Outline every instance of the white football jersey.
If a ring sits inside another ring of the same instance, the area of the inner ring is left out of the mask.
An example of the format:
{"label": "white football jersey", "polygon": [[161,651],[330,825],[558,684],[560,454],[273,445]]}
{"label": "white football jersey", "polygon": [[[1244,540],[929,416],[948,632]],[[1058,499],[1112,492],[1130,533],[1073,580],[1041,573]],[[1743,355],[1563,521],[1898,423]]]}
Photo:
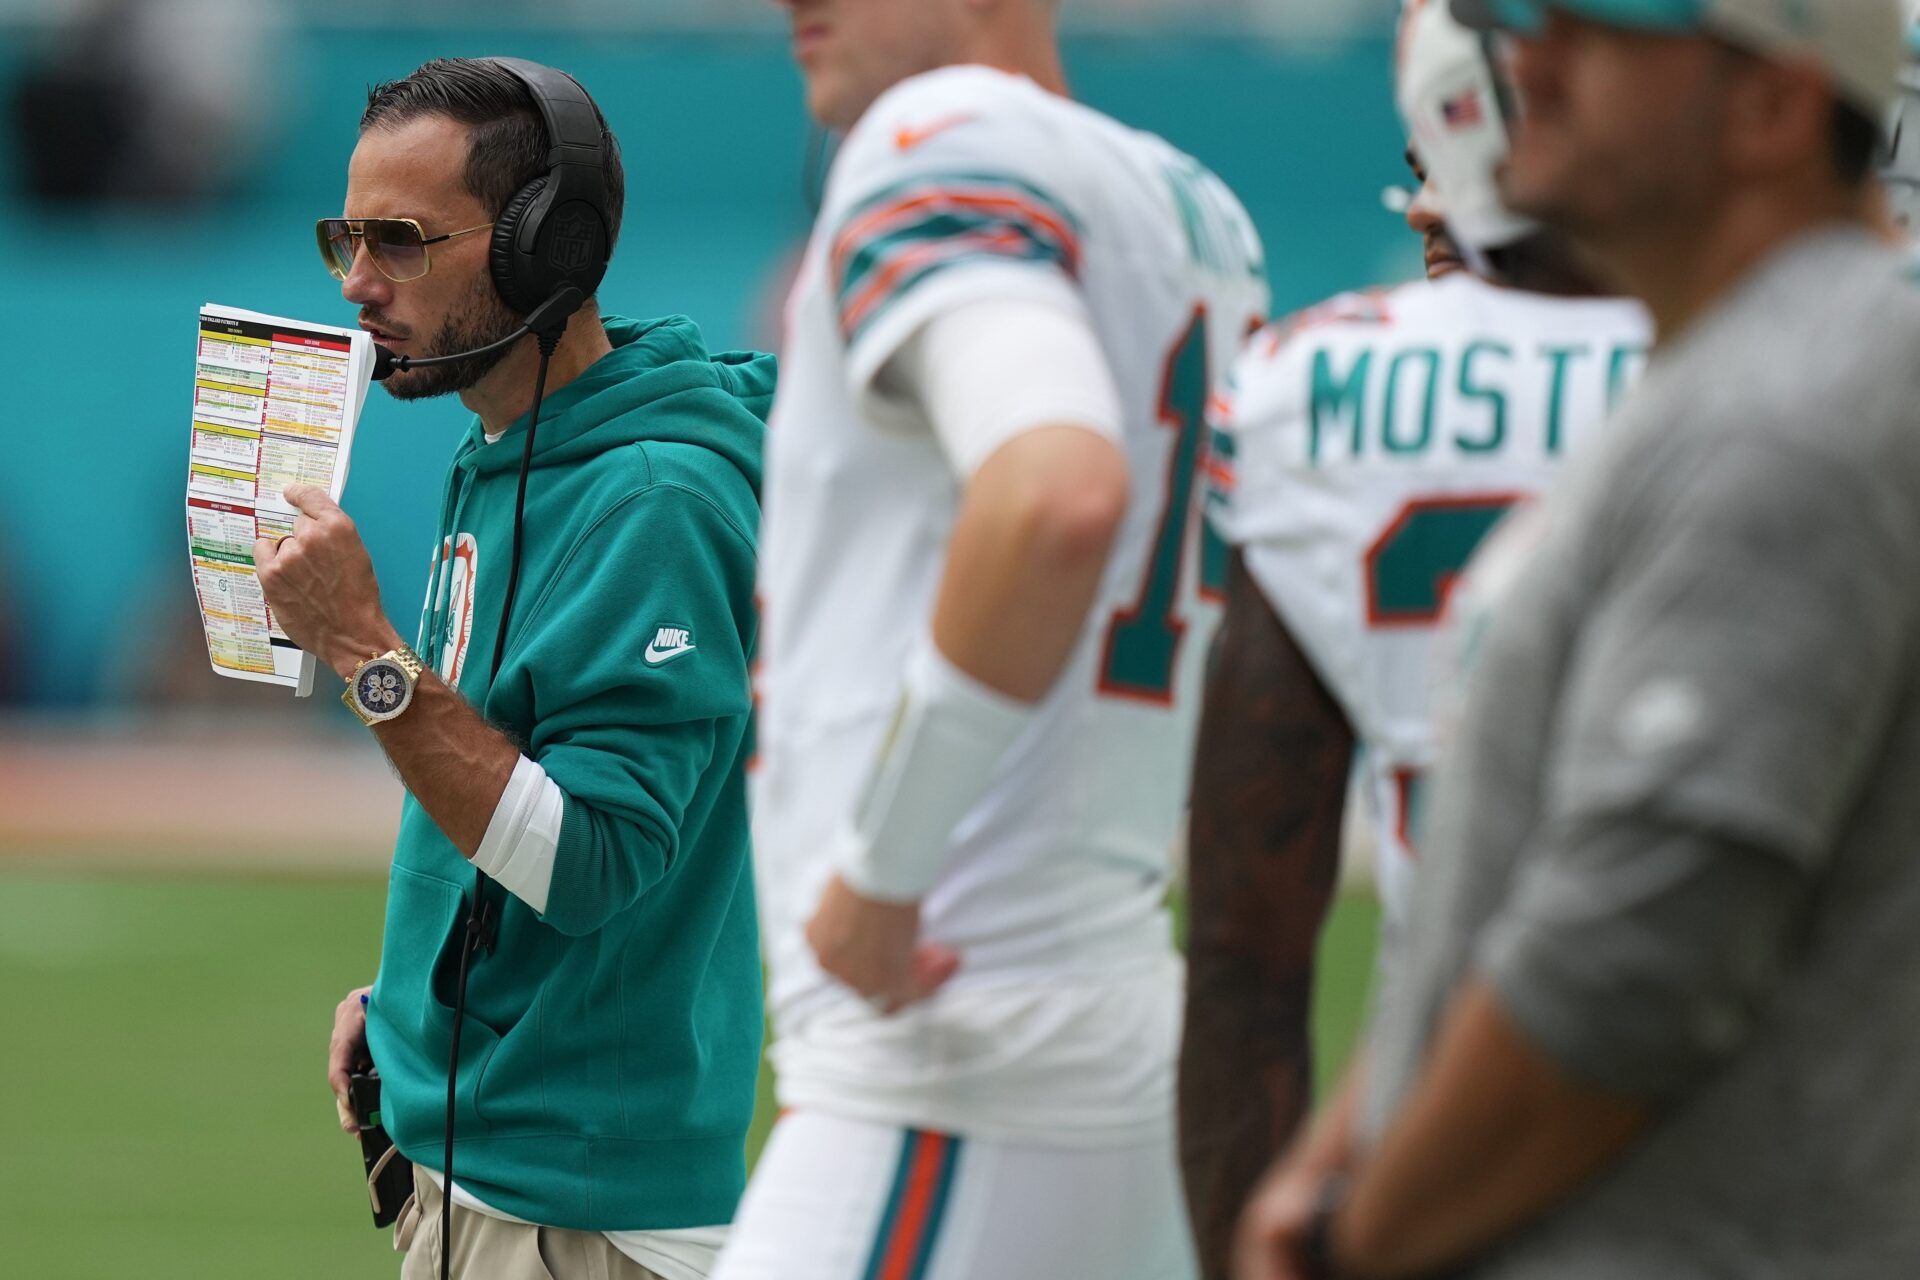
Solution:
{"label": "white football jersey", "polygon": [[1433,764],[1433,637],[1451,586],[1484,536],[1511,508],[1538,495],[1566,452],[1599,423],[1643,366],[1652,336],[1639,304],[1616,299],[1561,299],[1502,288],[1461,272],[1383,292],[1344,295],[1259,332],[1236,364],[1214,409],[1215,431],[1207,470],[1209,521],[1243,555],[1249,574],[1344,710],[1362,747],[1362,780],[1377,838],[1379,879],[1390,925],[1401,918],[1415,851],[1411,829],[1422,775]]}
{"label": "white football jersey", "polygon": [[[841,148],[789,308],[787,345],[768,439],[761,560],[762,626],[754,837],[783,1099],[811,1099],[809,1083],[844,1066],[849,1100],[903,1060],[916,1061],[921,1095],[939,1092],[940,1069],[919,1052],[947,1009],[978,1031],[980,991],[1036,978],[1103,978],[1174,963],[1164,902],[1217,597],[1202,578],[1223,568],[1225,553],[1203,557],[1200,484],[1207,393],[1266,307],[1259,241],[1242,206],[1215,176],[1168,145],[1015,76],[979,67],[950,67],[900,83],[870,109]],[[875,374],[929,318],[977,300],[1036,299],[1088,317],[1119,386],[1133,497],[1094,608],[1067,666],[982,800],[956,828],[945,874],[922,904],[923,936],[959,950],[962,970],[941,996],[895,1019],[879,1020],[816,967],[802,933],[829,873],[830,836],[852,812],[897,705],[909,646],[928,626],[962,487],[923,417],[874,392]],[[952,1029],[936,1057],[969,1080],[975,1100],[997,1093],[995,1070],[961,1052],[960,1039],[1005,1058],[1005,1045]],[[1155,1042],[1174,1034],[1178,1009],[1151,1011]],[[1141,1050],[1123,1048],[1116,1068],[1138,1076]],[[921,1122],[956,1122],[936,1107]]]}

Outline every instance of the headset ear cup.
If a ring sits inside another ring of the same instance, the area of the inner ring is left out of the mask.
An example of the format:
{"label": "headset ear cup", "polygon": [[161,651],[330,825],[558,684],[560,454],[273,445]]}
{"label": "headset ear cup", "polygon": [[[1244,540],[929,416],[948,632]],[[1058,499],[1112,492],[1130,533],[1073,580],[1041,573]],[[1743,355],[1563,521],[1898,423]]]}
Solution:
{"label": "headset ear cup", "polygon": [[490,250],[490,271],[497,290],[508,308],[523,316],[543,303],[551,290],[544,287],[543,272],[533,255],[521,253],[517,246],[521,229],[533,207],[548,187],[550,178],[543,176],[533,180],[511,197],[495,221]]}

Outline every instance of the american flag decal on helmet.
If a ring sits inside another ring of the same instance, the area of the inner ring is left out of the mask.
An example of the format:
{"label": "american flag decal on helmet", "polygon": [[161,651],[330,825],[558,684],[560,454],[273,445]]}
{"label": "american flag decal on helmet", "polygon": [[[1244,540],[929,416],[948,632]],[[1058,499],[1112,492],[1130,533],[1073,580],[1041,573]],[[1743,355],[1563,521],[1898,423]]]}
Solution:
{"label": "american flag decal on helmet", "polygon": [[1485,115],[1478,88],[1470,88],[1444,101],[1441,105],[1442,120],[1449,129],[1459,130],[1477,126],[1484,122]]}

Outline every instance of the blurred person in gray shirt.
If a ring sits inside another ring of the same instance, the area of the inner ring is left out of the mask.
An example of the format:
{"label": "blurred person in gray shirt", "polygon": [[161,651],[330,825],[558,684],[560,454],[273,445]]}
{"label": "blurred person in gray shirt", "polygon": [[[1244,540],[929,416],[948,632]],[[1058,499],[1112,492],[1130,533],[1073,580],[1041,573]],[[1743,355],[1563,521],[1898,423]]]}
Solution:
{"label": "blurred person in gray shirt", "polygon": [[1584,1280],[1882,1280],[1920,1275],[1920,299],[1874,227],[1872,165],[1902,58],[1900,0],[1453,0],[1466,22],[1509,29],[1523,118],[1502,184],[1505,202],[1572,235],[1613,282],[1651,308],[1660,338],[1648,375],[1608,432],[1564,472],[1546,500],[1496,532],[1453,596],[1451,672],[1439,714],[1453,729],[1428,814],[1412,914],[1366,1053],[1344,1090],[1256,1193],[1241,1228],[1236,1265],[1247,1280],[1321,1276]]}

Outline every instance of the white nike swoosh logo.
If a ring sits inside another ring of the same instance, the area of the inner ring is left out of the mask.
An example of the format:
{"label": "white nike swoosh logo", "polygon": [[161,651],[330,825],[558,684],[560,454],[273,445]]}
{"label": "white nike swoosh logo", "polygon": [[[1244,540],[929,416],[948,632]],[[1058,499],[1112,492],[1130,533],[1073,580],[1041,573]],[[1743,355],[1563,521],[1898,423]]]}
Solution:
{"label": "white nike swoosh logo", "polygon": [[645,661],[650,665],[659,665],[679,656],[693,651],[696,646],[687,644],[668,649],[659,649],[651,641],[644,654]]}

